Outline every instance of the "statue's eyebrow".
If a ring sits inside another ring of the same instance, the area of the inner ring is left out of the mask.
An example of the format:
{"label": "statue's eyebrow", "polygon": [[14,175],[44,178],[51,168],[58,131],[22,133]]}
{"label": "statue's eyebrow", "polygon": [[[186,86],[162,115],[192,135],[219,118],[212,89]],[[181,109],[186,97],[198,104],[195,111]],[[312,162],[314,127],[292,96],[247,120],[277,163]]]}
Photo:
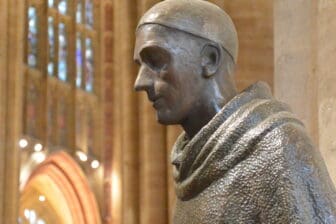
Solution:
{"label": "statue's eyebrow", "polygon": [[151,44],[146,45],[142,47],[138,53],[139,56],[141,60],[142,60],[141,56],[143,51],[145,50],[157,48],[162,50],[167,51],[167,48],[163,46],[160,44],[155,43],[151,43]]}

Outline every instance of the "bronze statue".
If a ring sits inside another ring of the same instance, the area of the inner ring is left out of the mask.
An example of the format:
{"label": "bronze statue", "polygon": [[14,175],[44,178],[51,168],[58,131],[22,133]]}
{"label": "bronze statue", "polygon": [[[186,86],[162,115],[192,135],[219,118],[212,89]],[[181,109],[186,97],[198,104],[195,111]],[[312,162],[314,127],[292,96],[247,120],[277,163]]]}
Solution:
{"label": "bronze statue", "polygon": [[137,27],[134,59],[141,66],[134,86],[137,91],[145,90],[156,111],[158,121],[163,124],[180,124],[185,131],[177,140],[173,149],[172,158],[176,191],[178,197],[174,217],[174,224],[222,224],[277,223],[281,224],[294,223],[310,224],[321,223],[325,224],[336,223],[336,198],[335,191],[323,161],[307,135],[303,125],[291,112],[287,105],[275,100],[272,96],[269,87],[260,81],[238,94],[233,76],[238,50],[238,40],[235,27],[229,16],[220,8],[206,1],[200,0],[166,0],[155,5],[142,17]]}

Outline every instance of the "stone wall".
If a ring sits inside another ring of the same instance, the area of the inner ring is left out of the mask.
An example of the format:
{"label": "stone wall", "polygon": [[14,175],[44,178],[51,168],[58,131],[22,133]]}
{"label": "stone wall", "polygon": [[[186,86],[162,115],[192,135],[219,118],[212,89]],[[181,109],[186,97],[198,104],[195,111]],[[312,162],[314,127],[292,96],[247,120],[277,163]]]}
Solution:
{"label": "stone wall", "polygon": [[274,0],[274,37],[275,69],[274,84],[275,94],[277,98],[289,104],[293,110],[304,122],[317,147],[320,151],[325,160],[334,183],[336,183],[336,142],[335,138],[336,128],[336,90],[335,86],[336,82],[336,38],[334,38],[336,34],[335,28],[336,24],[336,1],[332,0]]}
{"label": "stone wall", "polygon": [[328,166],[329,172],[335,184],[336,184],[336,28],[336,0],[319,0],[317,7],[317,68],[318,80],[317,84],[318,94],[318,119],[319,141],[319,147],[324,158]]}
{"label": "stone wall", "polygon": [[239,52],[238,57],[236,77],[238,89],[241,90],[254,83],[259,80],[267,82],[273,88],[274,59],[273,54],[273,1],[265,0],[236,0],[234,1],[223,1],[223,7],[227,13],[231,16],[237,28],[239,41]]}

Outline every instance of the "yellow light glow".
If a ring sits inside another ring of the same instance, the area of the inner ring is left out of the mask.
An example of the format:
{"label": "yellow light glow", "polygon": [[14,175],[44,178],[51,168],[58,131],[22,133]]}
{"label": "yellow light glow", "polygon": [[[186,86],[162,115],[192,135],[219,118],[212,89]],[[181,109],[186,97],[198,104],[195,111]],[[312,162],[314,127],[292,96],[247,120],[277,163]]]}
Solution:
{"label": "yellow light glow", "polygon": [[38,163],[40,163],[44,161],[46,157],[46,155],[42,152],[36,152],[31,155],[33,156],[31,156],[33,160],[34,160]]}
{"label": "yellow light glow", "polygon": [[93,169],[97,169],[100,165],[99,161],[98,160],[94,160],[91,162],[91,166]]}
{"label": "yellow light glow", "polygon": [[81,151],[77,151],[76,153],[80,160],[84,162],[88,160],[88,159],[87,155],[83,152]]}
{"label": "yellow light glow", "polygon": [[22,166],[20,174],[20,190],[22,190],[29,177],[31,173],[30,167],[26,165],[24,166]]}
{"label": "yellow light glow", "polygon": [[28,209],[24,209],[24,215],[28,220],[30,216],[30,211]]}
{"label": "yellow light glow", "polygon": [[36,145],[35,143],[34,150],[35,152],[39,152],[42,151],[43,147],[43,145],[39,143],[37,143]]}
{"label": "yellow light glow", "polygon": [[117,202],[120,196],[120,181],[118,175],[116,173],[112,173],[112,196]]}
{"label": "yellow light glow", "polygon": [[44,195],[40,195],[39,197],[39,201],[44,202],[46,199]]}
{"label": "yellow light glow", "polygon": [[24,139],[20,139],[19,144],[20,147],[23,148],[24,148],[28,146],[28,141],[27,140],[23,138]]}

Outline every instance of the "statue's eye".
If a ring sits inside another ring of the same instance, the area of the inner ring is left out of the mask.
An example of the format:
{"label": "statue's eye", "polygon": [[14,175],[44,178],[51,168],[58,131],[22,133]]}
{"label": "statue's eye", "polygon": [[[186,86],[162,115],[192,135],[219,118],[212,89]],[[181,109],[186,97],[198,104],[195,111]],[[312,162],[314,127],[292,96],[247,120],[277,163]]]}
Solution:
{"label": "statue's eye", "polygon": [[165,67],[166,67],[170,60],[170,56],[169,54],[166,50],[159,47],[147,47],[140,52],[140,54],[142,61],[143,62],[147,65],[153,70],[157,72],[159,72]]}

